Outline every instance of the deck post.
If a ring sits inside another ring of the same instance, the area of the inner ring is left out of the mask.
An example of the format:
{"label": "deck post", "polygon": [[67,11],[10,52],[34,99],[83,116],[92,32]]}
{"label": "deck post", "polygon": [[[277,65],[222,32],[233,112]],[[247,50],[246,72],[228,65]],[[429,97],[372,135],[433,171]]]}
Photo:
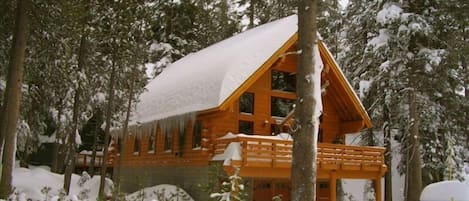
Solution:
{"label": "deck post", "polygon": [[330,189],[330,201],[336,201],[336,183],[337,179],[335,173],[336,172],[331,172],[330,175],[329,187]]}
{"label": "deck post", "polygon": [[375,190],[376,201],[382,201],[382,191],[381,178],[379,177],[373,181],[376,181],[374,182],[375,186],[374,189],[375,187],[374,191]]}

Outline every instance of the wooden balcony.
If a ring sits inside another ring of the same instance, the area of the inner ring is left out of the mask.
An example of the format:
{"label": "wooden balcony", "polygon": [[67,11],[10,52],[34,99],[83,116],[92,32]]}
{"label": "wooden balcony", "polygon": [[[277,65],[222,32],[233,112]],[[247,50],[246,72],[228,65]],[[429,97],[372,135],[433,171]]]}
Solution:
{"label": "wooden balcony", "polygon": [[[75,165],[78,167],[89,167],[91,163],[92,158],[92,154],[88,153],[79,153],[76,158]],[[109,153],[108,156],[106,165],[109,167],[113,166],[115,155],[114,153]],[[98,155],[95,156],[95,167],[99,167],[102,166],[103,160],[103,156],[98,154]]]}
{"label": "wooden balcony", "polygon": [[[213,149],[215,155],[214,160],[219,160],[224,157],[224,161],[225,170],[229,171],[236,167],[240,170],[239,174],[244,177],[259,178],[290,178],[291,165],[292,159],[292,139],[281,140],[263,136],[251,136],[241,135],[236,137],[225,139],[219,139],[215,141]],[[332,177],[339,178],[364,178],[374,179],[381,178],[387,170],[384,160],[384,155],[385,149],[381,147],[351,146],[339,144],[319,143],[318,146],[317,164],[318,166],[317,175],[319,179],[328,179]],[[232,150],[226,152],[227,148]]]}

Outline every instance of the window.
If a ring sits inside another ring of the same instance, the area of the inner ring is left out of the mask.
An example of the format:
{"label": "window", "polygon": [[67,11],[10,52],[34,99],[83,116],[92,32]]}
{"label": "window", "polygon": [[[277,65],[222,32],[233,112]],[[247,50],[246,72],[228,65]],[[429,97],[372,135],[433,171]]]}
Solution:
{"label": "window", "polygon": [[148,150],[149,152],[153,152],[155,151],[156,139],[156,126],[154,125],[152,125],[149,136],[148,141]]}
{"label": "window", "polygon": [[253,122],[249,121],[239,121],[239,133],[249,134],[253,134]]}
{"label": "window", "polygon": [[294,103],[294,100],[281,98],[275,97],[271,97],[271,116],[282,117],[286,117],[290,111],[292,111]]}
{"label": "window", "polygon": [[172,150],[173,138],[173,132],[171,131],[165,131],[163,132],[164,134],[164,149],[165,151],[169,151]]}
{"label": "window", "polygon": [[140,151],[140,140],[138,136],[134,136],[134,153],[139,153]]}
{"label": "window", "polygon": [[118,136],[117,139],[117,153],[122,154],[121,152],[122,150],[122,144],[123,138]]}
{"label": "window", "polygon": [[239,101],[239,111],[240,113],[244,113],[253,114],[254,112],[254,93],[245,92],[240,98]]}
{"label": "window", "polygon": [[194,148],[201,147],[202,133],[202,122],[200,121],[196,121],[193,130],[193,134],[192,147]]}
{"label": "window", "polygon": [[271,82],[272,90],[277,90],[291,92],[295,92],[296,90],[296,75],[292,73],[285,72],[274,70],[272,70],[271,78]]}

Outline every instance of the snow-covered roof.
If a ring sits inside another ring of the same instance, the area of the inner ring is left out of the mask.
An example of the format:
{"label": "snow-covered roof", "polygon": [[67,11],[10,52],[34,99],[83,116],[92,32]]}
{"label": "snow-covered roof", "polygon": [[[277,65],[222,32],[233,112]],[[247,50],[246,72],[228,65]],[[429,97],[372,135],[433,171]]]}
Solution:
{"label": "snow-covered roof", "polygon": [[136,109],[132,116],[132,124],[137,122],[144,123],[156,120],[164,119],[170,117],[215,108],[222,104],[239,87],[283,45],[297,32],[297,16],[293,15],[252,29],[229,38],[183,58],[170,65],[159,75],[146,86],[146,90],[140,97],[140,101],[137,105]]}

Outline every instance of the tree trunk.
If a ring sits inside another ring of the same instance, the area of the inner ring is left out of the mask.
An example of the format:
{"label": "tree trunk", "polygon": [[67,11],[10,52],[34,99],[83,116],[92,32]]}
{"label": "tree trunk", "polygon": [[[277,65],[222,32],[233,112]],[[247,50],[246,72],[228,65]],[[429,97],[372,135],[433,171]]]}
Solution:
{"label": "tree trunk", "polygon": [[[60,167],[59,169],[59,150],[61,138],[61,124],[60,120],[62,115],[63,110],[61,106],[58,107],[57,117],[58,121],[57,122],[57,126],[55,132],[55,140],[53,146],[53,156],[51,167],[51,171],[55,173],[60,173],[58,172],[62,171]],[[63,100],[62,98],[59,102],[59,105],[62,105],[62,100]]]}
{"label": "tree trunk", "polygon": [[18,118],[19,116],[23,69],[25,57],[26,42],[27,22],[27,8],[28,4],[27,0],[18,0],[17,4],[15,22],[15,26],[12,45],[10,61],[8,69],[8,74],[5,92],[4,95],[4,102],[1,116],[2,122],[0,130],[0,135],[4,137],[4,146],[2,162],[3,162],[1,179],[0,184],[0,199],[7,199],[12,192],[12,188],[11,184],[12,180],[12,174],[14,163],[16,144],[16,131]]}
{"label": "tree trunk", "polygon": [[129,88],[128,100],[127,104],[125,121],[124,122],[122,134],[122,138],[118,138],[118,140],[122,140],[119,144],[119,148],[120,154],[118,158],[117,164],[115,171],[115,175],[114,182],[117,194],[113,197],[113,200],[118,200],[118,197],[121,191],[121,184],[120,180],[121,172],[122,159],[123,155],[125,152],[125,145],[126,141],[125,141],[128,130],[128,122],[129,122],[132,105],[133,98],[134,94],[134,87],[136,78],[136,74],[135,73],[132,77],[131,84]]}
{"label": "tree trunk", "polygon": [[320,112],[318,108],[321,104],[320,86],[320,69],[316,68],[315,60],[317,60],[315,51],[319,51],[317,45],[317,24],[316,20],[317,0],[302,0],[299,5],[298,10],[298,48],[300,53],[298,58],[297,93],[298,98],[295,111],[297,126],[296,130],[293,136],[293,153],[291,174],[292,188],[291,194],[292,196],[292,201],[316,201],[316,173],[317,168],[316,164],[317,152],[317,138],[319,126],[319,120]]}
{"label": "tree trunk", "polygon": [[80,97],[82,94],[81,81],[80,74],[83,70],[85,65],[86,60],[87,48],[86,34],[81,35],[80,45],[78,59],[78,65],[77,80],[78,84],[77,89],[75,89],[72,123],[72,130],[68,138],[67,144],[68,148],[68,155],[66,163],[66,167],[64,177],[64,184],[63,188],[68,194],[70,189],[71,176],[74,171],[75,167],[76,153],[76,142],[75,140],[76,136],[76,132],[78,132],[78,123],[79,119],[80,107],[81,102]]}
{"label": "tree trunk", "polygon": [[248,29],[250,29],[254,27],[255,14],[255,10],[256,2],[258,0],[250,0],[249,13],[249,20]]}
{"label": "tree trunk", "polygon": [[[465,115],[465,120],[466,124],[465,127],[466,145],[466,149],[469,149],[469,125],[467,125],[467,122],[469,122],[469,68],[466,61],[465,54],[460,54],[461,65],[465,71],[464,85],[465,91],[466,106]],[[463,30],[463,43],[466,43],[466,35],[464,27],[462,30]],[[461,52],[462,52],[466,50],[462,50]]]}
{"label": "tree trunk", "polygon": [[[97,125],[95,125],[93,141],[92,148],[92,153],[91,160],[90,162],[88,171],[90,176],[93,177],[95,173],[95,167],[97,151],[97,141],[99,129],[99,126]],[[95,123],[98,124],[98,122]]]}
{"label": "tree trunk", "polygon": [[108,143],[110,139],[110,130],[113,111],[114,107],[113,108],[114,96],[114,89],[116,72],[116,68],[115,64],[117,59],[114,56],[112,66],[108,91],[108,102],[106,110],[106,118],[105,135],[102,160],[101,169],[101,176],[100,181],[99,194],[98,194],[101,199],[105,199],[104,191],[105,183],[107,168],[107,164],[106,164],[108,152]]}
{"label": "tree trunk", "polygon": [[383,111],[383,126],[384,142],[386,150],[385,153],[385,163],[388,168],[388,170],[385,174],[385,201],[392,201],[392,154],[391,143],[392,141],[390,125],[391,121],[390,113],[389,108],[385,101],[386,97],[386,93],[384,91],[383,93],[382,103]]}
{"label": "tree trunk", "polygon": [[422,189],[421,162],[420,144],[419,139],[419,116],[415,90],[411,90],[409,93],[409,114],[411,126],[410,129],[410,133],[408,136],[409,148],[408,146],[409,151],[407,155],[408,161],[407,165],[406,182],[407,180],[406,189],[407,187],[406,196],[406,201],[419,201],[420,194]]}

